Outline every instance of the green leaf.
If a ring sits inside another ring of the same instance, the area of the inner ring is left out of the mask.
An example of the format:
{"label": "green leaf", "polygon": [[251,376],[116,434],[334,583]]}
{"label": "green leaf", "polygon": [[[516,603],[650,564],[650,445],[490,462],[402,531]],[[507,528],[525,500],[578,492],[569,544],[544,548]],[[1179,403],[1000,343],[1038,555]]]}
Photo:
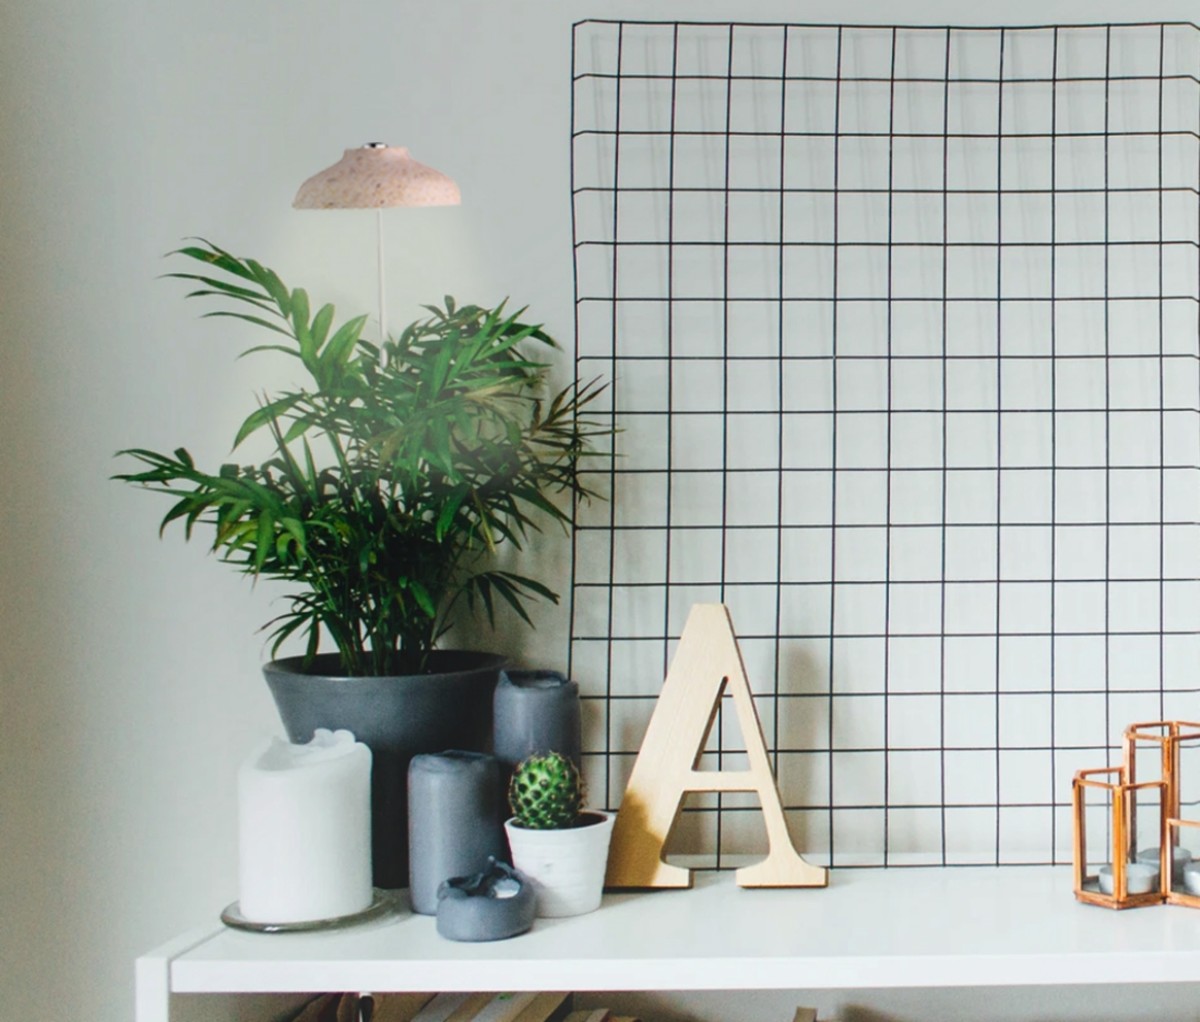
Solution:
{"label": "green leaf", "polygon": [[443,505],[436,522],[435,533],[437,541],[441,543],[449,532],[455,518],[468,495],[469,491],[467,487],[459,487],[450,496]]}
{"label": "green leaf", "polygon": [[492,586],[505,602],[528,624],[532,625],[532,621],[521,599],[519,594],[509,582],[501,573],[495,573],[492,577]]}
{"label": "green leaf", "polygon": [[368,319],[367,315],[362,315],[348,321],[340,327],[329,341],[323,356],[323,360],[331,364],[345,364],[360,338],[361,332]]}
{"label": "green leaf", "polygon": [[290,295],[291,321],[294,335],[299,345],[301,357],[306,366],[310,367],[315,364],[316,348],[313,336],[309,327],[309,302],[307,294],[303,289],[294,289]]}
{"label": "green leaf", "polygon": [[254,315],[226,310],[217,310],[203,314],[203,318],[232,318],[241,320],[287,336],[292,337],[290,333],[282,327]]}
{"label": "green leaf", "polygon": [[333,305],[327,303],[321,307],[313,317],[310,328],[315,350],[319,351],[325,343],[333,318],[335,310]]}
{"label": "green leaf", "polygon": [[181,521],[189,539],[193,529],[211,528],[212,551],[239,573],[276,580],[286,585],[286,612],[269,623],[273,647],[302,634],[312,656],[325,636],[338,648],[345,671],[385,671],[400,649],[421,654],[451,625],[453,613],[477,608],[491,618],[504,606],[527,621],[530,601],[558,599],[547,586],[526,576],[497,570],[490,556],[507,543],[515,551],[548,520],[569,524],[575,503],[601,488],[613,430],[612,415],[599,406],[591,421],[579,411],[604,388],[594,381],[546,394],[546,364],[531,359],[525,348],[535,342],[552,343],[540,328],[523,321],[526,311],[459,303],[451,296],[380,345],[362,339],[366,314],[337,323],[333,305],[310,302],[307,290],[286,288],[276,271],[200,240],[178,252],[204,269],[169,275],[186,281],[208,316],[236,319],[288,339],[249,346],[243,353],[273,352],[303,359],[310,375],[303,386],[261,394],[258,407],[239,426],[234,447],[265,427],[273,442],[262,463],[202,471],[182,446],[169,455],[133,447],[121,453],[130,463],[115,478],[170,497],[162,526]]}
{"label": "green leaf", "polygon": [[247,279],[254,279],[254,276],[242,261],[214,245],[201,239],[194,239],[201,241],[205,247],[193,246],[186,246],[173,251],[168,255],[183,255],[216,267],[228,273]]}
{"label": "green leaf", "polygon": [[439,350],[434,363],[430,383],[430,390],[435,395],[439,394],[445,388],[449,374],[451,362],[455,352],[449,345],[445,345]]}
{"label": "green leaf", "polygon": [[269,311],[274,311],[273,306],[269,304],[269,296],[261,290],[254,290],[217,278],[201,274],[178,272],[162,274],[163,279],[180,279],[203,285],[205,287],[189,293],[186,297],[214,296],[228,296],[257,304]]}
{"label": "green leaf", "polygon": [[257,536],[255,541],[254,562],[254,568],[256,572],[261,572],[266,562],[267,556],[271,549],[274,532],[274,522],[269,512],[263,509],[259,516],[257,526]]}
{"label": "green leaf", "polygon": [[313,427],[312,421],[308,417],[301,416],[294,419],[286,433],[283,435],[280,446],[285,448],[295,440],[301,437]]}
{"label": "green leaf", "polygon": [[419,607],[431,618],[436,617],[437,612],[436,607],[427,589],[418,581],[410,579],[408,587]]}
{"label": "green leaf", "polygon": [[172,522],[180,518],[190,514],[195,506],[195,499],[190,495],[178,501],[167,513],[160,522],[159,532],[160,538],[164,533],[167,526]]}
{"label": "green leaf", "polygon": [[233,444],[235,449],[250,435],[264,426],[276,420],[292,408],[302,399],[303,395],[297,394],[290,394],[261,406],[248,416],[239,429]]}
{"label": "green leaf", "polygon": [[244,263],[256,281],[260,284],[275,302],[284,318],[291,318],[291,304],[289,291],[274,271],[267,268],[252,259],[246,259]]}
{"label": "green leaf", "polygon": [[[291,357],[299,358],[299,353],[293,349],[279,345],[257,345],[244,350],[238,357],[239,359],[251,354],[270,351],[282,353]],[[290,337],[291,335],[281,329],[278,331]]]}
{"label": "green leaf", "polygon": [[306,539],[304,525],[298,518],[280,518],[280,524],[284,532],[294,540],[301,557],[304,557],[306,549]]}
{"label": "green leaf", "polygon": [[556,605],[559,601],[559,595],[543,584],[529,577],[515,574],[510,572],[503,572],[502,574],[509,580],[523,589],[527,590]]}

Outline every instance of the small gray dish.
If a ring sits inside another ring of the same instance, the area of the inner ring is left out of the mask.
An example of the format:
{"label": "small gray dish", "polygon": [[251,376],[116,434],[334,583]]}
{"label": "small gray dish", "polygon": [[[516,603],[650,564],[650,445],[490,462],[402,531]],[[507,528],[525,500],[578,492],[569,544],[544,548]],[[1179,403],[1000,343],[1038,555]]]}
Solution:
{"label": "small gray dish", "polygon": [[529,930],[535,918],[536,897],[531,883],[523,874],[490,856],[488,866],[478,874],[451,878],[443,882],[438,888],[437,931],[442,937],[457,941],[481,942],[511,938]]}

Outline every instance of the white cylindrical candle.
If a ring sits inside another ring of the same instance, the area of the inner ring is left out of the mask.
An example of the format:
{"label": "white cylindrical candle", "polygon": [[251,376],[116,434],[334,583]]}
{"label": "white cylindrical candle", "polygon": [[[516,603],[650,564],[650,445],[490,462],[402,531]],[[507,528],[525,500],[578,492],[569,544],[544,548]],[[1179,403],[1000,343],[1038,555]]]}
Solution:
{"label": "white cylindrical candle", "polygon": [[[1170,847],[1172,867],[1172,886],[1177,887],[1184,882],[1184,867],[1193,859],[1190,850],[1179,845],[1175,845]],[[1137,861],[1148,864],[1157,868],[1161,861],[1161,851],[1158,847],[1139,850],[1136,857]]]}
{"label": "white cylindrical candle", "polygon": [[[1160,880],[1160,873],[1157,867],[1141,862],[1132,861],[1125,864],[1126,895],[1145,894],[1158,889]],[[1112,896],[1115,892],[1115,875],[1111,866],[1105,865],[1098,870],[1099,887],[1102,893]]]}
{"label": "white cylindrical candle", "polygon": [[332,919],[366,910],[373,901],[370,828],[370,750],[349,731],[318,729],[310,743],[298,746],[276,738],[263,745],[240,767],[238,779],[239,811],[239,909],[243,918],[256,923],[298,923]]}

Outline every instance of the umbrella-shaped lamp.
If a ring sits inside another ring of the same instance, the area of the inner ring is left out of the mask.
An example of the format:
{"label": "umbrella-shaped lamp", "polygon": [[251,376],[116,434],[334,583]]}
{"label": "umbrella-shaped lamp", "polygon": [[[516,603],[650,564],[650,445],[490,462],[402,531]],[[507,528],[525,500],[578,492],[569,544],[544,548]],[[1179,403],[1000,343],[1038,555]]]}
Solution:
{"label": "umbrella-shaped lamp", "polygon": [[377,209],[380,337],[386,337],[386,321],[382,209],[387,207],[457,205],[461,202],[460,190],[454,181],[440,172],[413,159],[406,148],[377,143],[370,143],[360,147],[346,150],[341,160],[306,180],[300,187],[293,202],[293,207],[299,209]]}

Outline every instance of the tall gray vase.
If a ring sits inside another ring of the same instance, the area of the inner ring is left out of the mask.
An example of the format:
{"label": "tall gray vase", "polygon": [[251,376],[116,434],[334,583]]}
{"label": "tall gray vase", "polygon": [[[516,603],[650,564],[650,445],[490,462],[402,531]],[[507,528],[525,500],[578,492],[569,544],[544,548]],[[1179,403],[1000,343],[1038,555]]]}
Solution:
{"label": "tall gray vase", "polygon": [[441,753],[416,755],[410,763],[408,777],[410,899],[415,912],[432,915],[438,912],[438,887],[450,878],[480,873],[487,868],[489,856],[498,860],[507,859],[507,845],[502,823],[497,811],[501,798],[499,765],[493,756],[477,752],[450,750]]}
{"label": "tall gray vase", "polygon": [[493,718],[493,745],[496,758],[500,761],[506,783],[517,763],[531,755],[557,751],[581,767],[581,716],[578,684],[558,672],[546,670],[508,670],[501,671],[494,695]]}

